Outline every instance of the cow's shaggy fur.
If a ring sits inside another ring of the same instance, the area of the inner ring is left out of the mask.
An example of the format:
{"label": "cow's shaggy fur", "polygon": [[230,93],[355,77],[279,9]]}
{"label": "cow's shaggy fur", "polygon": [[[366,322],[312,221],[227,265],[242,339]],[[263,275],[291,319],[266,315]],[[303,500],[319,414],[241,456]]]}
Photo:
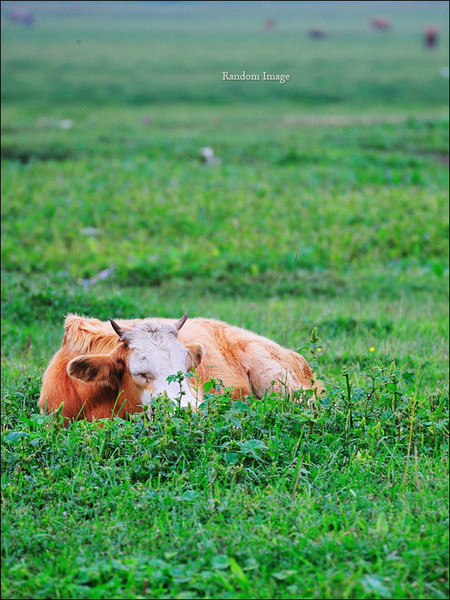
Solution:
{"label": "cow's shaggy fur", "polygon": [[[142,411],[142,390],[138,390],[127,369],[129,350],[120,340],[110,323],[91,318],[85,318],[73,314],[66,317],[64,336],[61,347],[53,357],[44,375],[39,405],[42,413],[54,411],[63,403],[62,414],[68,419],[86,418],[91,420]],[[320,384],[313,381],[313,374],[307,362],[301,355],[282,347],[274,341],[254,333],[220,321],[200,318],[188,319],[178,333],[178,341],[189,349],[190,362],[186,367],[195,366],[198,380],[190,380],[194,387],[198,387],[197,402],[201,401],[203,383],[213,378],[222,381],[224,386],[233,389],[232,398],[241,398],[251,394],[261,399],[267,390],[282,393],[291,393],[297,390],[316,388],[320,393]],[[110,380],[95,381],[94,373],[89,380],[89,369],[97,370],[97,365],[92,366],[92,359],[101,355],[110,357]],[[121,329],[128,331],[143,320],[116,320]],[[74,363],[84,370],[83,381],[78,380]],[[156,323],[172,325],[177,321],[170,319],[154,319]],[[89,366],[80,361],[85,355],[89,357]]]}

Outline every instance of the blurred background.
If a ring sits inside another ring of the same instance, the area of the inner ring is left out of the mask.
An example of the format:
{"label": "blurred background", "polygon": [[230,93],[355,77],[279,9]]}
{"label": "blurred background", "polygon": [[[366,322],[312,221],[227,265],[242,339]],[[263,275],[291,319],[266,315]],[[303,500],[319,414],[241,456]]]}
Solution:
{"label": "blurred background", "polygon": [[[398,327],[389,314],[403,322],[407,313],[415,327],[418,313],[434,315],[448,275],[448,2],[23,2],[3,1],[2,6],[2,174],[4,337],[8,340],[6,356],[17,357],[29,349],[40,370],[60,338],[63,314],[73,311],[103,318],[122,317],[200,315],[225,319],[298,347],[315,324],[330,343],[330,364],[365,364],[371,357],[368,348],[381,348],[386,363],[396,355],[385,335]],[[260,75],[260,81],[224,80],[223,73]],[[291,75],[288,82],[262,81],[263,73]],[[411,330],[397,356],[411,356]]]}
{"label": "blurred background", "polygon": [[[109,105],[141,108],[164,104],[238,107],[243,104],[281,103],[288,109],[342,112],[374,108],[393,111],[425,107],[438,108],[447,103],[446,67],[448,39],[448,2],[88,2],[4,2],[2,3],[4,56],[3,71],[3,102],[33,105],[38,112],[59,105],[70,106],[73,118],[89,107],[104,108]],[[249,85],[245,82],[222,83],[222,72],[241,73],[243,69],[250,73],[290,73],[289,86]]]}

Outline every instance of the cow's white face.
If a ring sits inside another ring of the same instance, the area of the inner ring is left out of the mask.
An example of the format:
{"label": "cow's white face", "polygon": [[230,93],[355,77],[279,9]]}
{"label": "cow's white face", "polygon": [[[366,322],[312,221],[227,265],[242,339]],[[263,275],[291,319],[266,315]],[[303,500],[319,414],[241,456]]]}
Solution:
{"label": "cow's white face", "polygon": [[169,376],[179,373],[185,373],[199,364],[201,357],[201,348],[196,347],[195,351],[186,347],[177,340],[178,329],[175,325],[154,319],[146,319],[133,326],[131,330],[123,332],[120,339],[130,350],[128,368],[135,385],[142,389],[142,396],[143,404],[149,404],[152,398],[157,395],[166,393],[171,400],[181,400],[181,406],[196,405],[196,401],[185,378],[180,383],[176,381],[169,383],[167,380]]}
{"label": "cow's white face", "polygon": [[114,321],[110,319],[111,324],[122,342],[117,349],[109,354],[93,354],[81,355],[71,360],[67,366],[68,376],[86,383],[94,383],[121,389],[125,378],[134,385],[141,399],[140,404],[144,406],[149,405],[154,396],[166,393],[169,398],[175,401],[179,400],[182,406],[197,407],[197,402],[184,376],[181,381],[167,382],[169,376],[190,371],[200,363],[203,352],[202,345],[185,346],[177,340],[177,333],[187,319],[187,314],[174,324],[156,319],[146,319],[136,324],[130,330],[124,330]]}

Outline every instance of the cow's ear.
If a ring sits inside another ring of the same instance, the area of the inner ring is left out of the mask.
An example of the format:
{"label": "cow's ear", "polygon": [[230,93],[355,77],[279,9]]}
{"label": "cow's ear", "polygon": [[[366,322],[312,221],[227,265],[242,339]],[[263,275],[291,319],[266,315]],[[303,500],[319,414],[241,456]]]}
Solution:
{"label": "cow's ear", "polygon": [[67,366],[67,372],[70,377],[86,383],[95,383],[115,386],[119,378],[119,365],[110,354],[95,354],[93,355],[81,355],[71,360]]}
{"label": "cow's ear", "polygon": [[189,351],[188,357],[187,368],[188,370],[196,368],[200,363],[202,359],[205,349],[203,345],[200,344],[196,345],[187,345],[188,353]]}

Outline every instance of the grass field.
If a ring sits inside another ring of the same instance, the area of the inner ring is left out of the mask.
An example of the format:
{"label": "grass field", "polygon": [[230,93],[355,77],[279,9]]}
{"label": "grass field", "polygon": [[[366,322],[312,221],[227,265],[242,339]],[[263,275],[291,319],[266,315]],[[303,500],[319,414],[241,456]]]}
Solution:
{"label": "grass field", "polygon": [[[440,2],[140,3],[21,3],[37,13],[32,28],[9,22],[6,12],[17,3],[3,2],[2,12],[2,598],[447,598],[448,590],[448,78],[448,3]],[[62,340],[63,316],[71,311],[97,318],[178,317],[186,311],[192,316],[214,317],[250,329],[304,354],[326,384],[327,392],[314,409],[275,395],[231,403],[229,391],[216,385],[197,414],[156,400],[152,415],[59,427],[58,416],[40,417],[37,404],[43,371]],[[222,72],[291,73],[290,82],[222,81]],[[430,22],[441,29],[438,47],[431,51],[423,47],[422,30]],[[390,31],[371,30],[368,19],[383,13],[393,21]],[[221,163],[207,166],[200,159],[200,149],[212,146]],[[313,26],[328,31],[328,38],[314,41],[305,34]],[[277,18],[275,31],[264,31],[264,20]],[[96,282],[96,276],[107,268],[111,275]]]}

